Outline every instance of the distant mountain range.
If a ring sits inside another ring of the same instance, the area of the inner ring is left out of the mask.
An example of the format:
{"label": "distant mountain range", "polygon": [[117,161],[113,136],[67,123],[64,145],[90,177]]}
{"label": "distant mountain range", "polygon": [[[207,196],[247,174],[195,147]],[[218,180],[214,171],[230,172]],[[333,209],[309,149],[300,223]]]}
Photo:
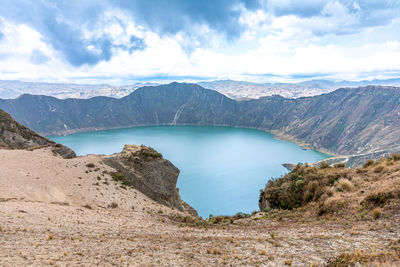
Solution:
{"label": "distant mountain range", "polygon": [[294,99],[289,99],[278,96],[263,97],[259,99],[238,101],[229,98],[215,91],[204,88],[196,84],[171,83],[166,85],[139,88],[129,95],[119,99],[104,97],[97,97],[89,99],[70,99],[62,100],[48,96],[24,95],[12,100],[0,100],[0,108],[10,113],[16,120],[34,130],[45,135],[62,134],[85,131],[146,125],[221,125],[262,129],[273,133],[279,138],[294,141],[307,147],[335,155],[356,155],[373,153],[384,156],[389,152],[400,151],[400,88],[384,86],[371,86],[349,89],[339,89],[327,94]]}
{"label": "distant mountain range", "polygon": [[[385,80],[378,80],[354,82],[348,81],[313,80],[297,83],[254,83],[242,81],[222,80],[196,83],[205,88],[215,90],[233,99],[255,99],[265,96],[279,95],[288,98],[295,98],[318,95],[330,92],[343,87],[357,87],[369,85],[400,86],[400,79],[387,79]],[[129,85],[118,86],[114,86],[106,84],[93,84],[51,83],[43,83],[29,82],[0,80],[0,98],[7,99],[12,99],[24,94],[45,95],[52,96],[60,99],[73,98],[86,99],[98,96],[104,96],[116,98],[121,98],[128,95],[140,87],[160,85],[159,83],[137,83]]]}
{"label": "distant mountain range", "polygon": [[378,80],[354,82],[348,81],[343,81],[313,80],[296,83],[255,83],[239,81],[226,80],[207,82],[203,82],[197,83],[205,88],[215,90],[233,99],[256,99],[263,96],[279,95],[288,98],[295,98],[318,95],[331,92],[339,88],[348,87],[357,87],[369,85],[400,86],[400,79],[387,79],[385,80]]}
{"label": "distant mountain range", "polygon": [[106,84],[84,84],[62,83],[48,83],[26,82],[14,80],[0,80],[0,98],[7,99],[12,99],[24,94],[48,95],[62,99],[71,98],[76,98],[85,99],[97,96],[105,96],[117,98],[120,98],[129,94],[138,88],[148,85],[158,85],[154,83],[136,83],[131,85],[117,86],[113,86]]}

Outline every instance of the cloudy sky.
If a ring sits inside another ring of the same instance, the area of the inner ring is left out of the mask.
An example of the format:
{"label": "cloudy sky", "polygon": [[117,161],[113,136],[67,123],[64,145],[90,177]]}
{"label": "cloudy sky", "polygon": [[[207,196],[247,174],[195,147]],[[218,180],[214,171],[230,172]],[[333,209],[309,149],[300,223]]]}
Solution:
{"label": "cloudy sky", "polygon": [[58,0],[1,0],[0,17],[0,79],[16,79],[28,81],[50,81],[121,84],[143,81],[178,80],[183,81],[230,79],[260,82],[281,81],[294,81],[308,79],[360,80],[365,79],[400,77],[400,0],[394,0],[200,0]]}

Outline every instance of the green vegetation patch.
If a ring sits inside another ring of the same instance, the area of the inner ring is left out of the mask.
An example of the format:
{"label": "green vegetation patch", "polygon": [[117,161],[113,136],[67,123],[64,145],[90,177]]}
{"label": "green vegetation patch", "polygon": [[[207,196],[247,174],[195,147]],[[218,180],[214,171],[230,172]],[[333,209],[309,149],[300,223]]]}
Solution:
{"label": "green vegetation patch", "polygon": [[142,144],[141,148],[143,148],[140,151],[141,156],[143,156],[145,158],[157,159],[161,159],[163,157],[162,154],[153,149],[154,148],[143,146]]}
{"label": "green vegetation patch", "polygon": [[[270,208],[293,209],[303,206],[312,201],[319,200],[324,194],[328,195],[330,194],[329,187],[333,186],[343,175],[344,170],[340,168],[332,168],[322,163],[319,168],[298,164],[292,172],[280,178],[269,181],[263,193],[266,200],[269,204]],[[330,169],[329,173],[325,170],[329,168]]]}
{"label": "green vegetation patch", "polygon": [[132,186],[131,181],[128,180],[122,171],[118,171],[116,172],[110,172],[109,174],[113,180],[117,182],[121,182],[123,186]]}

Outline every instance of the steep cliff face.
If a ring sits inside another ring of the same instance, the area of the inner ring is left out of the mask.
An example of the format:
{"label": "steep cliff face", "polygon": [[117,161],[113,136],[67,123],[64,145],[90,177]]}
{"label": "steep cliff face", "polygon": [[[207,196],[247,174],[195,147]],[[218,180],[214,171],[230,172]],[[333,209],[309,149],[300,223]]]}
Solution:
{"label": "steep cliff face", "polygon": [[181,211],[185,210],[197,217],[197,212],[187,204],[181,200],[178,189],[176,187],[178,176],[180,171],[169,161],[164,159],[162,155],[150,147],[133,145],[125,145],[122,152],[103,157],[103,162],[117,170],[113,175],[113,180],[120,180],[123,184],[132,186],[157,202],[168,206],[176,208]]}
{"label": "steep cliff face", "polygon": [[74,152],[70,149],[62,145],[56,143],[46,138],[39,135],[28,128],[22,125],[17,122],[7,113],[0,109],[0,148],[15,149],[26,149],[34,147],[52,146],[52,149],[55,153],[60,155],[64,158],[72,158],[76,156]]}
{"label": "steep cliff face", "polygon": [[269,130],[275,130],[308,144],[314,149],[325,150],[342,155],[375,152],[382,148],[400,147],[400,88],[370,86],[356,89],[340,89],[328,94],[313,97],[294,100],[283,100],[279,101],[282,108],[274,113],[273,120],[264,122],[260,126]]}
{"label": "steep cliff face", "polygon": [[353,89],[340,89],[328,94],[304,98],[288,99],[278,96],[264,97],[259,99],[246,101],[236,101],[214,91],[206,89],[194,84],[185,84],[173,83],[166,85],[140,88],[122,99],[99,97],[85,100],[79,99],[60,100],[53,97],[25,95],[13,100],[0,100],[0,107],[8,111],[20,122],[43,134],[63,134],[79,131],[147,125],[220,125],[255,128],[267,130],[282,138],[298,142],[314,149],[337,155],[371,154],[372,157],[383,150],[393,152],[400,151],[400,88],[393,87],[371,86]]}

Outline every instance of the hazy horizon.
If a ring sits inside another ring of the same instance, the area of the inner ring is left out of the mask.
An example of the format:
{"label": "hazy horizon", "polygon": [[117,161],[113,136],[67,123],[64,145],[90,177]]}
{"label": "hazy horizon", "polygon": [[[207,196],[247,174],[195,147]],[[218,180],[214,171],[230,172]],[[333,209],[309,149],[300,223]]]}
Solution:
{"label": "hazy horizon", "polygon": [[356,80],[334,79],[314,79],[296,80],[268,82],[259,82],[246,80],[224,79],[216,79],[194,80],[178,79],[150,80],[133,80],[129,82],[119,83],[115,82],[93,81],[92,83],[88,82],[77,82],[73,80],[69,81],[51,81],[43,80],[39,81],[31,80],[20,80],[16,79],[14,80],[0,79],[0,82],[15,82],[45,84],[68,84],[79,85],[102,86],[120,87],[134,85],[149,84],[160,85],[174,83],[174,82],[181,83],[198,83],[227,82],[247,83],[252,84],[273,84],[294,84],[310,82],[318,82],[320,81],[336,83],[353,83],[384,82],[394,80],[397,82],[395,83],[400,82],[400,76],[386,79],[361,79]]}

